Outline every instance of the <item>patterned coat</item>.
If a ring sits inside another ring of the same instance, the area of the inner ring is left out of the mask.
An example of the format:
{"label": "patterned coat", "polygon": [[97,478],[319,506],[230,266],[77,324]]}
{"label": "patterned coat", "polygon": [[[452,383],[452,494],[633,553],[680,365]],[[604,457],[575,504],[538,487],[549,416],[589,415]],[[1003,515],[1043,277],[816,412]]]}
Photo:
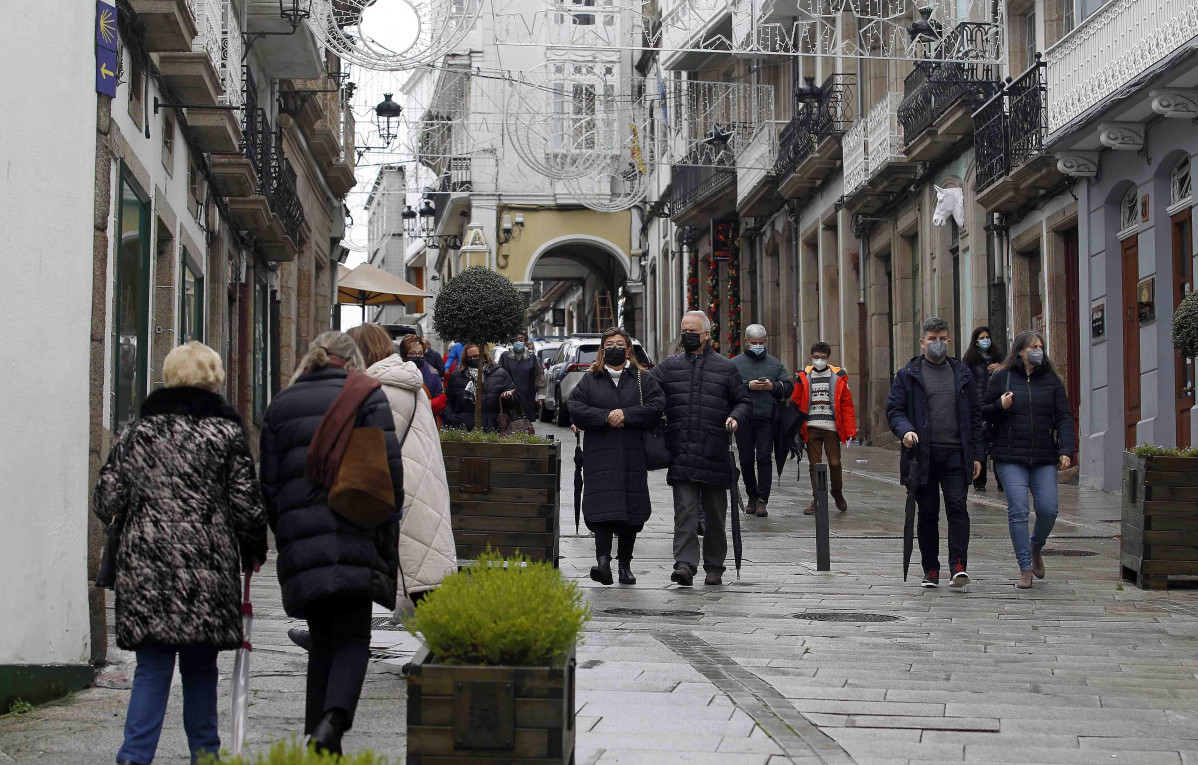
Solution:
{"label": "patterned coat", "polygon": [[117,645],[128,651],[146,645],[203,645],[232,650],[242,645],[240,573],[247,562],[266,559],[266,517],[252,458],[238,414],[217,394],[195,388],[166,388],[153,392],[142,405],[139,419],[124,429],[101,470],[95,491],[94,512],[106,523],[115,522],[123,528],[116,564],[115,604]]}

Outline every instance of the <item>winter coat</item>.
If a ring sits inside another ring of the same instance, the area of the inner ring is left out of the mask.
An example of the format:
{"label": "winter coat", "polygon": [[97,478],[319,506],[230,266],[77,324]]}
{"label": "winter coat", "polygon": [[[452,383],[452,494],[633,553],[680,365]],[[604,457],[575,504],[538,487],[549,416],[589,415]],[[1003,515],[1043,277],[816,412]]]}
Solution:
{"label": "winter coat", "polygon": [[708,347],[698,354],[682,353],[668,357],[651,371],[666,395],[666,440],[673,459],[667,475],[667,483],[692,482],[727,487],[731,485],[730,463],[728,454],[729,438],[725,428],[727,418],[732,417],[739,423],[747,422],[752,410],[747,388],[734,364]]}
{"label": "winter coat", "polygon": [[[584,489],[582,511],[588,524],[615,521],[633,525],[646,523],[651,513],[647,466],[643,440],[645,431],[657,425],[665,408],[665,396],[656,380],[648,372],[627,367],[616,384],[606,370],[585,374],[571,393],[568,404],[571,421],[585,432],[583,448]],[[625,427],[615,428],[608,425],[607,417],[613,410],[623,410]],[[641,387],[638,392],[638,374]]]}
{"label": "winter coat", "polygon": [[437,421],[438,427],[440,426],[440,416],[447,403],[447,397],[445,393],[443,381],[434,369],[426,362],[420,370],[423,380],[425,392],[429,399],[432,411]]}
{"label": "winter coat", "polygon": [[[919,474],[917,478],[921,485],[926,483],[930,468],[931,454],[931,439],[928,401],[921,370],[923,356],[916,356],[895,374],[887,401],[886,411],[891,431],[901,439],[908,432],[914,431],[920,440],[916,448],[919,458]],[[972,480],[972,462],[983,460],[983,422],[972,387],[972,377],[966,365],[957,359],[951,357],[946,360],[953,368],[957,392],[959,436],[965,465]],[[905,471],[906,460],[901,463]]]}
{"label": "winter coat", "polygon": [[970,370],[973,380],[973,387],[980,406],[982,397],[985,392],[990,380],[992,374],[989,370],[989,365],[993,363],[1002,364],[1003,358],[997,354],[991,355],[993,348],[985,351],[979,348],[978,350],[985,360],[981,363],[970,364]]}
{"label": "winter coat", "polygon": [[499,366],[511,376],[521,404],[527,417],[531,420],[537,416],[536,399],[537,393],[543,382],[543,370],[537,356],[528,349],[519,358],[509,350],[500,357]]}
{"label": "winter coat", "polygon": [[[1058,376],[1043,365],[1033,370],[1029,377],[1021,360],[1014,368],[995,370],[982,400],[981,415],[995,426],[990,454],[994,462],[1012,462],[1031,466],[1055,464],[1061,456],[1074,457],[1075,433],[1071,409],[1064,385]],[[1003,409],[1000,398],[1008,389],[1014,394],[1011,409]]]}
{"label": "winter coat", "polygon": [[[369,599],[387,608],[396,607],[398,556],[398,518],[369,531],[347,521],[328,507],[328,490],[305,477],[307,450],[321,420],[341,391],[348,372],[330,367],[304,374],[275,396],[267,411],[261,437],[261,481],[269,518],[278,546],[278,571],[285,613],[294,618],[306,618],[310,605],[328,599]],[[373,390],[362,405],[357,426],[384,430],[389,465],[398,507],[404,502],[403,468],[394,420],[384,391]]]}
{"label": "winter coat", "polygon": [[117,644],[126,651],[149,645],[202,645],[233,650],[242,644],[240,575],[245,564],[266,559],[266,515],[251,455],[239,415],[217,394],[197,388],[178,387],[156,390],[141,404],[140,417],[121,433],[99,474],[93,505],[97,517],[122,529],[116,561],[115,606]]}
{"label": "winter coat", "polygon": [[431,367],[439,377],[445,375],[445,363],[441,355],[429,348],[424,354],[426,365]]}
{"label": "winter coat", "polygon": [[[402,447],[404,480],[404,500],[398,540],[400,587],[406,597],[433,589],[440,584],[444,577],[458,568],[450,512],[449,491],[439,435],[420,370],[396,354],[371,365],[366,374],[382,383],[394,420],[396,434]],[[399,609],[407,610],[411,604],[400,601]]]}
{"label": "winter coat", "polygon": [[[839,439],[843,443],[856,436],[857,431],[854,406],[847,372],[842,368],[830,365],[827,367],[832,373],[833,388],[832,401],[833,413]],[[804,417],[800,430],[801,438],[805,443],[808,438],[808,425],[806,417],[810,410],[811,385],[809,376],[814,369],[809,364],[804,370],[800,371],[796,377],[792,399]]]}
{"label": "winter coat", "polygon": [[742,380],[747,386],[749,382],[763,378],[769,379],[773,384],[773,391],[757,390],[748,390],[753,409],[752,415],[754,419],[772,420],[780,413],[782,405],[791,394],[793,388],[783,362],[774,356],[767,354],[758,359],[747,352],[739,355],[732,359],[738,370]]}
{"label": "winter coat", "polygon": [[[467,385],[471,378],[467,376],[468,369],[463,368],[449,375],[447,382],[447,394],[448,404],[442,415],[446,426],[473,429],[475,420],[475,401],[466,395]],[[483,400],[482,404],[483,430],[498,430],[497,418],[500,412],[502,393],[516,388],[509,374],[501,368],[489,365],[484,368]]]}

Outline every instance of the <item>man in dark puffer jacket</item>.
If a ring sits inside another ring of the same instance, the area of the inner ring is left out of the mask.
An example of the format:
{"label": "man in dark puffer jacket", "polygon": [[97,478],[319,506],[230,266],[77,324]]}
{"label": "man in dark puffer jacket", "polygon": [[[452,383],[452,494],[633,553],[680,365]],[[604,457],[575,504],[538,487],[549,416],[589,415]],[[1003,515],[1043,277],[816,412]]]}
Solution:
{"label": "man in dark puffer jacket", "polygon": [[681,326],[684,353],[668,357],[651,372],[666,394],[667,444],[673,458],[666,479],[673,489],[675,509],[674,555],[675,565],[671,580],[683,586],[691,586],[698,567],[699,545],[697,530],[700,507],[705,517],[705,532],[703,538],[703,566],[706,571],[705,584],[720,585],[727,551],[725,523],[732,470],[728,452],[728,429],[734,430],[753,413],[748,390],[733,362],[714,352],[710,346],[711,321],[701,311],[684,314]]}

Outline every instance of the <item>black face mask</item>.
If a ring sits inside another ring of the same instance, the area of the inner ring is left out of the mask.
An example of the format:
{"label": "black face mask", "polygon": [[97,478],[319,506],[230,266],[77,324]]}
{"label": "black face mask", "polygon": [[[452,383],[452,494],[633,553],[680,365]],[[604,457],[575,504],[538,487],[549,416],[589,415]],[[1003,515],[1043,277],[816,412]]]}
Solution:
{"label": "black face mask", "polygon": [[407,360],[416,365],[417,369],[423,369],[426,360],[422,357],[412,357]]}
{"label": "black face mask", "polygon": [[623,367],[627,359],[627,349],[623,348],[608,348],[604,350],[604,361],[608,366],[617,367]]}
{"label": "black face mask", "polygon": [[464,361],[466,367],[471,368],[477,368],[479,365],[479,358],[469,358]]}
{"label": "black face mask", "polygon": [[701,334],[694,332],[683,332],[681,338],[682,345],[685,350],[689,352],[697,350],[702,345]]}

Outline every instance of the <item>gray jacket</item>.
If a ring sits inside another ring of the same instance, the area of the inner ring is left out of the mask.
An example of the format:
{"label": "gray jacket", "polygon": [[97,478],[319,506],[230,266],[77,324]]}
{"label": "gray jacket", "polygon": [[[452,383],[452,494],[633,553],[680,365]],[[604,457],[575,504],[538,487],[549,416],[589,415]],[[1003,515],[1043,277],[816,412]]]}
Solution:
{"label": "gray jacket", "polygon": [[773,419],[794,390],[783,361],[767,353],[759,359],[746,352],[731,359],[745,384],[763,378],[769,379],[774,384],[773,391],[750,390],[749,394],[753,407],[753,418],[758,419]]}

